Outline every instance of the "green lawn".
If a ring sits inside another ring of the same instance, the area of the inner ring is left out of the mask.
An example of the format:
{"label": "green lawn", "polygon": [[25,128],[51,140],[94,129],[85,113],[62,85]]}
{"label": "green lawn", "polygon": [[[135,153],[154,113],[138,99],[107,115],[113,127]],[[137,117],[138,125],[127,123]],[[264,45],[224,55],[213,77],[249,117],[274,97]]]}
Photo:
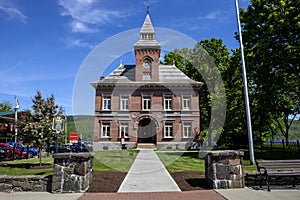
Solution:
{"label": "green lawn", "polygon": [[128,172],[137,155],[139,151],[137,150],[123,150],[125,151],[119,150],[108,150],[104,151],[99,151],[95,152],[93,170],[97,172],[102,171],[115,171]]}
{"label": "green lawn", "polygon": [[42,159],[42,163],[43,169],[39,169],[37,168],[40,164],[39,165],[39,160],[38,158],[34,158],[26,160],[24,160],[4,161],[0,162],[0,174],[3,175],[49,175],[53,173],[53,158],[50,156]]}
{"label": "green lawn", "polygon": [[[204,172],[205,170],[205,163],[204,159],[201,159],[198,157],[199,153],[197,152],[190,152],[170,151],[156,151],[157,155],[158,155],[162,162],[166,167],[169,172],[192,171]],[[274,151],[276,152],[264,151],[256,150],[254,154],[256,159],[300,159],[300,155],[297,153]],[[244,171],[247,172],[257,172],[257,170],[256,165],[250,165],[249,155],[249,151],[245,151],[245,156],[243,160],[244,167]]]}
{"label": "green lawn", "polygon": [[[138,152],[137,150],[108,150],[106,151],[101,151],[95,152],[94,160],[93,165],[93,171],[117,171],[128,172]],[[52,156],[42,158],[42,165],[47,167],[43,169],[38,169],[35,167],[39,166],[39,159],[35,158],[26,160],[4,161],[0,162],[0,175],[18,175],[16,176],[23,175],[51,175],[53,172],[53,160]]]}
{"label": "green lawn", "polygon": [[204,159],[199,159],[198,156],[199,152],[193,152],[167,151],[157,151],[156,153],[162,162],[166,167],[167,170],[172,173],[172,172],[189,171],[204,172],[205,170],[205,166]]}
{"label": "green lawn", "polygon": [[[290,152],[286,151],[286,152],[281,151],[281,147],[276,148],[275,146],[274,151],[271,152],[270,150],[261,150],[255,149],[254,155],[255,159],[260,160],[281,160],[296,159],[300,159],[300,154],[296,152]],[[247,172],[256,172],[257,170],[256,165],[250,165],[249,152],[247,149],[244,153],[245,153],[244,159],[243,161],[244,167],[244,171]]]}

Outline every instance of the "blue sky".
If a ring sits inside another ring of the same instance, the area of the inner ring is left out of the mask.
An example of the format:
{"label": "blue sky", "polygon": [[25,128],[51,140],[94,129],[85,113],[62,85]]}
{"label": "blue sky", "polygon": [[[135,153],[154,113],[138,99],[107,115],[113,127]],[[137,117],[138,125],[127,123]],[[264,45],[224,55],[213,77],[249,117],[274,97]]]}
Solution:
{"label": "blue sky", "polygon": [[[23,0],[0,0],[0,86],[0,102],[7,101],[13,102],[14,96],[18,96],[20,103],[20,109],[23,110],[31,107],[31,101],[37,90],[41,91],[44,98],[54,94],[57,104],[64,107],[68,114],[73,114],[72,99],[75,80],[82,64],[95,47],[115,35],[133,29],[140,28],[146,15],[146,11],[143,0]],[[214,37],[222,39],[225,45],[230,49],[240,47],[233,34],[237,31],[235,7],[235,0],[150,0],[150,15],[154,27],[165,28],[180,32],[197,41]],[[239,7],[245,7],[249,6],[249,0],[239,0]],[[91,114],[90,110],[81,114]],[[98,73],[97,77],[103,75]]]}

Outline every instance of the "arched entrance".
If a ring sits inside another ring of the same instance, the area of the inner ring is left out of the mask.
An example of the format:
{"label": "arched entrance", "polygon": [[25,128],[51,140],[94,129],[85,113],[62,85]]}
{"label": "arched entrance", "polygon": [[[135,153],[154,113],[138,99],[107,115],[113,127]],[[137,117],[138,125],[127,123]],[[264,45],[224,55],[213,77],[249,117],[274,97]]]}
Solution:
{"label": "arched entrance", "polygon": [[143,118],[139,121],[138,128],[138,143],[152,143],[156,144],[156,126],[154,121],[150,118]]}

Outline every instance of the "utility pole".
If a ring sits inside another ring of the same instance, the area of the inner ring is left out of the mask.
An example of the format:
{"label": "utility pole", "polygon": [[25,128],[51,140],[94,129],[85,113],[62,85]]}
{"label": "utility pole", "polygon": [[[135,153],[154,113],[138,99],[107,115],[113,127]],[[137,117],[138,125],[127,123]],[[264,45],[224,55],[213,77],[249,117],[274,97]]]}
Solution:
{"label": "utility pole", "polygon": [[255,162],[253,145],[252,132],[251,118],[249,102],[248,91],[248,84],[247,80],[245,63],[242,36],[240,21],[239,12],[238,0],[235,0],[236,12],[237,18],[237,22],[239,33],[240,47],[242,63],[242,68],[244,87],[245,101],[246,113],[247,121],[248,139],[249,145],[250,159],[250,163],[253,165]]}

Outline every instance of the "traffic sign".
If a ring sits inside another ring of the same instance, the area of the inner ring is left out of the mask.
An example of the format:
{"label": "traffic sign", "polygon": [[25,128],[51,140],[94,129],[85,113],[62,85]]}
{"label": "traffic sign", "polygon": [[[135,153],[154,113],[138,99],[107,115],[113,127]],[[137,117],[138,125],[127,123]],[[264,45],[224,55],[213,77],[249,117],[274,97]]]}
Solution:
{"label": "traffic sign", "polygon": [[70,143],[77,143],[78,141],[78,133],[72,133],[71,131],[70,136]]}

